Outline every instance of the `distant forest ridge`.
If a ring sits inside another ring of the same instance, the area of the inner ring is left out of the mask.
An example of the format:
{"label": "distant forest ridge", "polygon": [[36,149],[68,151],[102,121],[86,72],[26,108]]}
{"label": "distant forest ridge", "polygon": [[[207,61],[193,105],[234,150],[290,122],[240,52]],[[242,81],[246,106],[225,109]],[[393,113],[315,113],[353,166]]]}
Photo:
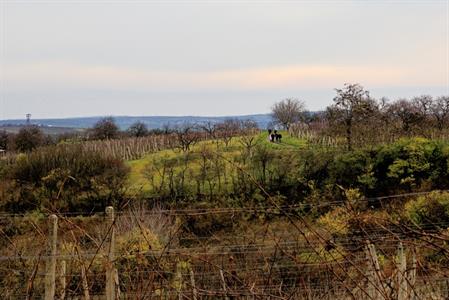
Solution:
{"label": "distant forest ridge", "polygon": [[[166,125],[174,126],[186,123],[220,122],[230,118],[244,120],[250,119],[256,122],[260,128],[266,128],[272,120],[270,114],[257,114],[253,115],[208,117],[198,116],[113,116],[116,123],[121,129],[127,129],[129,126],[138,121],[145,123],[149,129],[161,128]],[[82,117],[70,118],[48,119],[31,119],[31,124],[47,127],[81,128],[89,128],[105,116],[98,116],[94,117]],[[12,119],[10,120],[0,120],[0,127],[26,125],[26,119]]]}

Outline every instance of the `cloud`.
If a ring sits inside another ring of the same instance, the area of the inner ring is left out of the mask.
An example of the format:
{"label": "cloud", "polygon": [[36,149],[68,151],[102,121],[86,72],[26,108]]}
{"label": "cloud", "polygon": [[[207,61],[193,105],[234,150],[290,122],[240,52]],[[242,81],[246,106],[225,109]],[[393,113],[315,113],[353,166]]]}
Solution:
{"label": "cloud", "polygon": [[114,66],[86,65],[61,61],[47,61],[36,63],[6,65],[0,79],[6,83],[6,88],[96,88],[119,89],[178,89],[251,89],[326,88],[338,87],[347,82],[360,82],[368,88],[373,87],[408,86],[439,86],[447,84],[447,75],[443,67],[439,69],[374,65],[341,66],[337,65],[295,65],[240,69],[209,71],[181,72],[175,71],[158,71]]}

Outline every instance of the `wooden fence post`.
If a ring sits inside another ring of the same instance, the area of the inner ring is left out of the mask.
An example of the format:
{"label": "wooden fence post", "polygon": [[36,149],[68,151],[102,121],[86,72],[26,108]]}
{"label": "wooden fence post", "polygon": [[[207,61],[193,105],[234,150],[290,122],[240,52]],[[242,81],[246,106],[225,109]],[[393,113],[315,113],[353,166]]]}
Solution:
{"label": "wooden fence post", "polygon": [[85,262],[80,261],[81,265],[81,274],[82,286],[84,298],[84,300],[90,300],[89,286],[88,284],[86,270],[84,263]]}
{"label": "wooden fence post", "polygon": [[110,227],[110,234],[108,254],[108,259],[106,267],[106,300],[115,300],[116,298],[115,276],[114,265],[115,255],[114,257],[115,245],[115,234],[114,213],[114,209],[111,205],[106,208],[106,213],[108,224]]}
{"label": "wooden fence post", "polygon": [[119,282],[118,270],[116,268],[112,269],[114,270],[114,279],[116,291],[116,295],[117,299],[120,299],[121,295],[121,292]]}
{"label": "wooden fence post", "polygon": [[197,292],[195,282],[194,274],[193,270],[190,270],[190,274],[191,284],[192,288],[193,300],[197,300]]}
{"label": "wooden fence post", "polygon": [[56,215],[52,214],[49,218],[50,227],[49,234],[49,246],[48,257],[46,263],[45,291],[45,295],[44,300],[54,300],[55,296],[56,265],[57,243],[58,219]]}
{"label": "wooden fence post", "polygon": [[183,298],[183,283],[182,268],[179,262],[177,262],[176,265],[176,272],[175,277],[176,287],[176,291],[178,300],[182,300]]}
{"label": "wooden fence post", "polygon": [[402,242],[399,243],[398,252],[397,273],[397,299],[400,300],[406,300],[407,292],[406,268],[406,256],[405,256],[403,247]]}
{"label": "wooden fence post", "polygon": [[411,268],[408,272],[408,296],[407,294],[408,299],[412,300],[416,299],[417,295],[415,290],[416,286],[415,285],[416,281],[417,263],[416,255],[416,251],[414,249],[412,256]]}
{"label": "wooden fence post", "polygon": [[370,299],[376,300],[378,299],[382,299],[382,295],[380,290],[382,286],[380,275],[380,267],[376,251],[374,245],[368,242],[366,249],[368,264],[367,272],[368,286],[367,292],[368,292]]}
{"label": "wooden fence post", "polygon": [[86,270],[83,259],[82,258],[77,244],[75,247],[75,251],[78,258],[78,263],[80,264],[81,270],[81,280],[84,298],[84,300],[90,300],[89,286],[88,284]]}
{"label": "wooden fence post", "polygon": [[59,279],[61,287],[60,286],[61,291],[60,294],[60,298],[61,300],[65,299],[66,293],[66,261],[64,260],[62,260],[60,266],[60,270]]}
{"label": "wooden fence post", "polygon": [[223,270],[220,270],[220,275],[222,282],[223,290],[225,295],[224,299],[227,300],[229,300],[229,297],[227,295],[227,289],[224,275]]}

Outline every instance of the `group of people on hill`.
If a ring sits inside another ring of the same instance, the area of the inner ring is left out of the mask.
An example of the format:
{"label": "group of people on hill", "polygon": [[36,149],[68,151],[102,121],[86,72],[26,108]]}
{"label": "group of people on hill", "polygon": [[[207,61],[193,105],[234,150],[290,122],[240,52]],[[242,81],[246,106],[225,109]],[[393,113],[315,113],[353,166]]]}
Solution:
{"label": "group of people on hill", "polygon": [[277,130],[268,129],[268,138],[270,142],[278,142],[280,143],[282,139],[282,135],[277,132]]}

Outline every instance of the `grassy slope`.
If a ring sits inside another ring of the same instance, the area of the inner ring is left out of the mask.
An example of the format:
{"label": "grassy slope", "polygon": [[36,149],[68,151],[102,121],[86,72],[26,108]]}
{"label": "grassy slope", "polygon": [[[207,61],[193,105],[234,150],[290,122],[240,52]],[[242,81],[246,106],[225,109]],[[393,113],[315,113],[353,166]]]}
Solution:
{"label": "grassy slope", "polygon": [[[128,166],[130,167],[129,184],[130,188],[129,190],[131,194],[141,191],[145,194],[151,192],[151,186],[149,181],[145,175],[145,169],[149,164],[165,159],[181,159],[183,154],[183,153],[178,150],[171,150],[165,150],[150,154],[140,159],[127,162]],[[299,149],[306,146],[306,141],[288,136],[287,132],[282,132],[283,138],[282,143],[271,143],[268,141],[266,132],[262,132],[257,137],[257,142],[273,149],[281,151],[286,150]],[[229,146],[227,147],[221,142],[219,148],[223,156],[227,159],[231,160],[241,152],[243,148],[239,138],[234,138]],[[195,158],[188,165],[193,169],[199,168],[199,157],[196,156],[202,148],[207,147],[213,151],[216,151],[216,146],[215,141],[208,141],[199,143],[192,148],[191,153]]]}

